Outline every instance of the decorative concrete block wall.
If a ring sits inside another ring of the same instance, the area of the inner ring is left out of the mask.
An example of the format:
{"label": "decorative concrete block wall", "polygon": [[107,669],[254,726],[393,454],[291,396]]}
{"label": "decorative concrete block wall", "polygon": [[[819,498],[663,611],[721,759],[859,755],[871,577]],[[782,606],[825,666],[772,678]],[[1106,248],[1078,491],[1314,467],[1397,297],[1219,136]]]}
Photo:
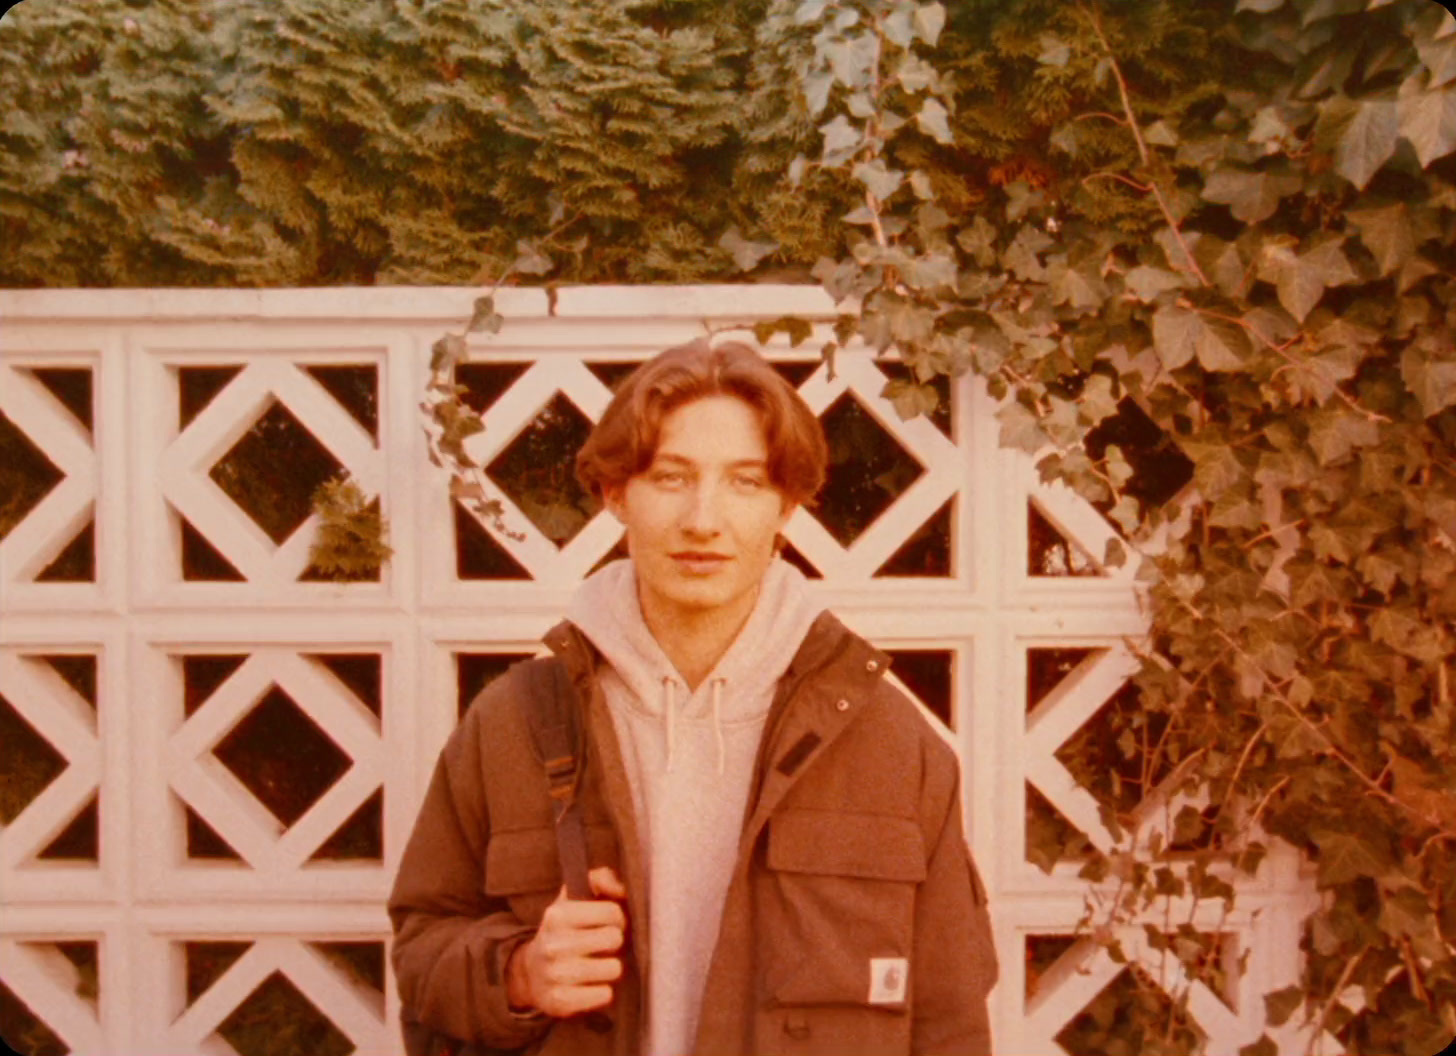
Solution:
{"label": "decorative concrete block wall", "polygon": [[[513,660],[533,654],[579,580],[620,548],[620,527],[570,481],[569,457],[630,367],[665,347],[722,327],[797,314],[818,320],[816,337],[794,350],[781,335],[766,351],[824,421],[835,457],[830,486],[818,508],[793,515],[786,550],[830,608],[896,658],[892,673],[963,757],[968,834],[991,893],[1003,974],[993,1000],[998,1047],[1008,1053],[1047,1052],[1090,1003],[1133,971],[1071,935],[1085,905],[1074,845],[1112,846],[1098,808],[1142,809],[1156,826],[1167,798],[1078,771],[1074,750],[1115,708],[1136,706],[1126,639],[1144,630],[1131,571],[1102,565],[1110,524],[1066,489],[1040,484],[1030,458],[999,449],[993,402],[969,378],[946,386],[936,415],[902,422],[880,393],[903,369],[855,347],[839,352],[834,375],[817,358],[835,309],[817,288],[751,286],[670,288],[503,290],[497,301],[508,322],[458,373],[487,428],[467,445],[505,496],[507,535],[450,498],[443,473],[428,464],[419,409],[433,340],[464,323],[477,290],[447,289],[0,291],[0,474],[0,871],[0,1022],[10,1042],[34,1053],[397,1053],[399,1035],[383,899],[434,759],[465,701]],[[1262,1030],[1262,993],[1296,978],[1299,919],[1311,895],[1297,862],[1276,853],[1243,888],[1235,915],[1194,921],[1224,936],[1225,972],[1193,983],[1192,1010],[1214,1053],[1233,1052]],[[395,555],[374,581],[331,583],[309,568],[312,486],[343,469],[380,501]],[[1073,850],[1047,874],[1028,860],[1028,827],[1057,826]],[[1124,947],[1146,976],[1172,991],[1185,981],[1130,929]]]}

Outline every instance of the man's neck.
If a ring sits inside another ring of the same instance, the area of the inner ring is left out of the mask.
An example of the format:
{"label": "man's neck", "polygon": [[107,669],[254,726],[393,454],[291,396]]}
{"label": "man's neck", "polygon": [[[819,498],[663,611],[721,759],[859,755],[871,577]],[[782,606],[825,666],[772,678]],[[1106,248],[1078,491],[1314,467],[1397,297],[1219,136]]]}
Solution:
{"label": "man's neck", "polygon": [[691,691],[695,690],[713,669],[740,633],[754,609],[758,596],[757,590],[733,606],[708,610],[683,610],[674,606],[664,605],[643,595],[639,588],[639,601],[646,624],[668,658],[687,683]]}

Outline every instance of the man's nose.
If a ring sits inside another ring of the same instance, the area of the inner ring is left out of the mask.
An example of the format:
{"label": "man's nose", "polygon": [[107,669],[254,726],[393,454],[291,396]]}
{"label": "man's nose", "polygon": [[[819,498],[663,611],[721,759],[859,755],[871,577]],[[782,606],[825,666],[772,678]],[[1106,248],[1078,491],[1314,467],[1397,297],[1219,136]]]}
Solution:
{"label": "man's nose", "polygon": [[721,529],[720,491],[714,484],[702,483],[693,489],[684,515],[683,528],[690,533],[699,536],[715,536]]}

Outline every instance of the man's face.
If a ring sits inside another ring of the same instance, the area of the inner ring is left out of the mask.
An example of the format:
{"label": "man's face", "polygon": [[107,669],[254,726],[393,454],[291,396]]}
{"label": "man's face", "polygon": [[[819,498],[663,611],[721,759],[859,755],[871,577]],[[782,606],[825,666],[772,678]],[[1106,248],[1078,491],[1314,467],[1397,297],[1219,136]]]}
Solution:
{"label": "man's face", "polygon": [[639,593],[645,614],[667,618],[700,616],[714,610],[750,612],[758,585],[772,559],[774,538],[793,509],[768,477],[768,453],[758,413],[744,401],[732,396],[710,396],[682,405],[665,416],[652,463],[620,488],[607,491],[607,506],[626,527],[628,546],[637,572]]}

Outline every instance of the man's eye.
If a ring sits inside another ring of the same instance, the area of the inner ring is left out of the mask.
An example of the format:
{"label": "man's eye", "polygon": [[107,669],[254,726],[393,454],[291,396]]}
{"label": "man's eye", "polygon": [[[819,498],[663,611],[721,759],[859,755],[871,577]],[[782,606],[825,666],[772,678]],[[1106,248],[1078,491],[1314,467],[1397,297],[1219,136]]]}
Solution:
{"label": "man's eye", "polygon": [[685,483],[687,478],[685,474],[677,471],[658,471],[652,475],[652,480],[656,483],[668,485],[677,485]]}
{"label": "man's eye", "polygon": [[757,490],[767,485],[763,478],[755,476],[739,476],[734,479],[737,486],[746,490]]}

